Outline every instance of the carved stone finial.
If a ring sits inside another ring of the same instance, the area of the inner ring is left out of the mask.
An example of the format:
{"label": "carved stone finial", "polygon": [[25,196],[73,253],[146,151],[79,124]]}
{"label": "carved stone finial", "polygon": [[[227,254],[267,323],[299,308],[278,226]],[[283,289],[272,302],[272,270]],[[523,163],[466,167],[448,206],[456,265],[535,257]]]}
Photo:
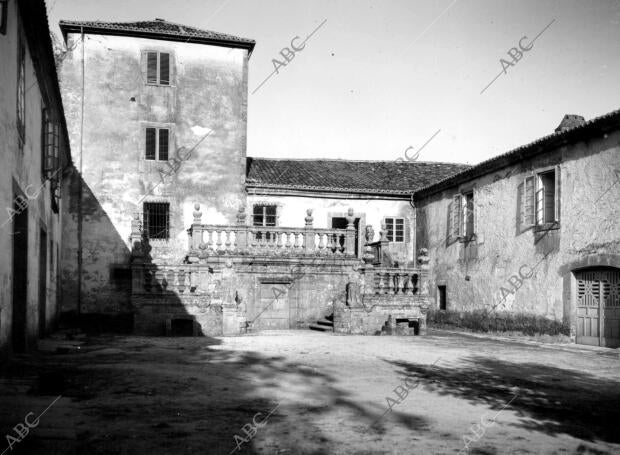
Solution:
{"label": "carved stone finial", "polygon": [[246,220],[245,205],[241,204],[239,207],[238,212],[236,216],[237,220],[237,225],[244,225],[246,224]]}
{"label": "carved stone finial", "polygon": [[313,209],[307,209],[306,211],[307,215],[305,218],[305,223],[306,227],[312,227],[313,223],[313,217],[312,215]]}
{"label": "carved stone finial", "polygon": [[199,203],[195,203],[194,206],[193,219],[194,217],[193,222],[195,224],[201,224],[201,219],[202,213],[200,210],[200,205]]}
{"label": "carved stone finial", "polygon": [[365,234],[366,242],[369,243],[373,242],[375,233],[372,225],[367,225],[365,229]]}
{"label": "carved stone finial", "polygon": [[429,269],[429,263],[430,259],[428,255],[428,249],[426,248],[420,248],[417,260],[420,268],[423,269]]}

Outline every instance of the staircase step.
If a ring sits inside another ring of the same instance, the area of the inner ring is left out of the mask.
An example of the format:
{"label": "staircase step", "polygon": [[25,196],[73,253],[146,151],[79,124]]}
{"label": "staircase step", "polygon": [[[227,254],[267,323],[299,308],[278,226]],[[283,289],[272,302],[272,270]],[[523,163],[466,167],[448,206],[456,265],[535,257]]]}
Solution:
{"label": "staircase step", "polygon": [[334,327],[333,326],[333,321],[331,321],[326,319],[322,319],[317,321],[317,324],[324,326]]}
{"label": "staircase step", "polygon": [[309,324],[309,329],[311,330],[320,331],[324,332],[333,331],[333,328],[328,326],[316,324],[312,323],[314,324]]}

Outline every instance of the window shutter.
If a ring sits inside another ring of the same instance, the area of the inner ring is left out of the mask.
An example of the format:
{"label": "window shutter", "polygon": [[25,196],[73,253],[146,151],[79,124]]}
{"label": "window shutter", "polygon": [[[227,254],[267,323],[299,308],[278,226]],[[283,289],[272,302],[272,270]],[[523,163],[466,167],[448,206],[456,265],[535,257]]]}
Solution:
{"label": "window shutter", "polygon": [[561,179],[561,170],[559,165],[557,165],[555,173],[555,202],[554,207],[555,211],[554,218],[555,223],[560,221],[560,197],[561,187],[560,183]]}
{"label": "window shutter", "polygon": [[159,83],[163,85],[170,85],[170,53],[160,53],[160,62]]}
{"label": "window shutter", "polygon": [[146,160],[155,160],[156,158],[155,154],[156,140],[156,128],[146,128],[146,133],[145,156]]}
{"label": "window shutter", "polygon": [[525,229],[532,227],[535,221],[534,217],[535,215],[535,181],[533,176],[528,176],[523,181],[522,188],[523,190],[521,204],[522,202],[522,228]]}
{"label": "window shutter", "polygon": [[147,52],[147,84],[157,84],[158,80],[157,75],[157,52]]}
{"label": "window shutter", "polygon": [[452,216],[453,220],[452,231],[452,239],[456,242],[462,234],[462,199],[460,194],[458,194],[453,196]]}
{"label": "window shutter", "polygon": [[159,160],[168,161],[169,143],[169,129],[159,129]]}
{"label": "window shutter", "polygon": [[45,178],[46,173],[47,169],[47,138],[48,118],[49,114],[47,108],[42,108],[41,133],[41,177]]}

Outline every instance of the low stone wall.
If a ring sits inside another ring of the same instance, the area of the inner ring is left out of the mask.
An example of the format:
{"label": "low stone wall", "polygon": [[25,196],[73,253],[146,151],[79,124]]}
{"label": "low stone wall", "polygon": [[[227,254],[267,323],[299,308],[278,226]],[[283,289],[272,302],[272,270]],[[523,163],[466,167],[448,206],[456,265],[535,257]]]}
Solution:
{"label": "low stone wall", "polygon": [[424,334],[426,330],[426,310],[428,306],[426,300],[420,296],[410,296],[379,294],[363,296],[358,302],[354,302],[350,299],[344,304],[337,305],[334,314],[334,331],[339,333],[373,335],[385,334],[404,335]]}
{"label": "low stone wall", "polygon": [[191,296],[172,294],[154,296],[149,294],[133,295],[132,300],[135,309],[134,324],[134,333],[141,335],[167,335],[170,331],[170,320],[189,320],[194,321],[194,328],[193,335],[200,336],[221,336],[223,332],[223,314],[221,302],[214,302],[209,295]]}

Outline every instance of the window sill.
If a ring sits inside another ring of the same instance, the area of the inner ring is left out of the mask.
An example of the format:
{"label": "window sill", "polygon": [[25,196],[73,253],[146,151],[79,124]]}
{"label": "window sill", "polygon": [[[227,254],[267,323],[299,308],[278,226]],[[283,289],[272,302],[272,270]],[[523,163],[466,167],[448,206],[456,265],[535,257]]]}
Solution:
{"label": "window sill", "polygon": [[469,243],[476,240],[476,235],[475,233],[467,236],[462,236],[458,238],[458,241],[461,243]]}
{"label": "window sill", "polygon": [[547,223],[539,224],[534,226],[534,233],[551,231],[560,229],[560,225],[559,222],[550,222],[552,223]]}

